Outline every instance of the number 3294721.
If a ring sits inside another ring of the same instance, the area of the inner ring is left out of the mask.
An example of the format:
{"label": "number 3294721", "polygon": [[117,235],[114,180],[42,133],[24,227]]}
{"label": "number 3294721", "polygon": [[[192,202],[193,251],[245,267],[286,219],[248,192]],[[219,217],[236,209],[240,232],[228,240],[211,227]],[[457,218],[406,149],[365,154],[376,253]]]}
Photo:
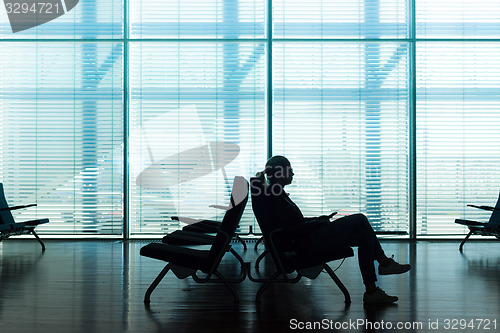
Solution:
{"label": "number 3294721", "polygon": [[492,320],[488,319],[473,319],[469,320],[463,319],[446,319],[442,322],[444,323],[443,329],[450,330],[461,330],[468,329],[475,330],[473,329],[482,330],[497,330],[497,319]]}
{"label": "number 3294721", "polygon": [[54,3],[49,3],[41,2],[35,3],[29,4],[31,3],[13,2],[5,3],[6,9],[8,14],[26,14],[30,13],[35,14],[57,14],[63,11],[62,6],[58,3],[52,4]]}

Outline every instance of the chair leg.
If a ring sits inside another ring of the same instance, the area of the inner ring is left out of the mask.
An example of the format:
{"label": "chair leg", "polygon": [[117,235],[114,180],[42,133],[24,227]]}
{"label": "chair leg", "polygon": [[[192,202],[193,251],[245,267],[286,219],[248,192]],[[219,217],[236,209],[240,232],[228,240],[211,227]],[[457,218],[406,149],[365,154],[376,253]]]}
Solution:
{"label": "chair leg", "polygon": [[258,245],[264,241],[264,237],[261,237],[256,243],[254,247],[255,250],[257,250]]}
{"label": "chair leg", "polygon": [[35,237],[39,243],[40,243],[42,248],[42,252],[46,251],[45,250],[45,246],[44,244],[37,234],[34,229],[32,230],[31,231],[31,232]]}
{"label": "chair leg", "polygon": [[327,272],[337,285],[344,295],[345,301],[346,304],[350,304],[351,302],[350,294],[345,286],[331,268],[326,264],[324,264],[324,267]]}
{"label": "chair leg", "polygon": [[144,303],[147,305],[151,304],[150,303],[150,296],[151,294],[165,276],[168,272],[170,269],[170,264],[167,264],[153,282],[149,287],[146,292],[144,298]]}
{"label": "chair leg", "polygon": [[461,243],[459,247],[459,251],[462,252],[463,252],[463,246],[468,239],[471,235],[474,232],[470,231]]}
{"label": "chair leg", "polygon": [[269,252],[269,250],[265,250],[258,258],[256,261],[255,265],[255,269],[257,270],[259,269],[259,265],[260,263]]}
{"label": "chair leg", "polygon": [[247,246],[244,240],[237,234],[235,235],[237,236],[235,236],[238,241],[242,244],[243,244],[244,250],[245,251],[247,250]]}
{"label": "chair leg", "polygon": [[[257,293],[255,301],[256,303],[260,303],[262,294],[272,283],[272,282],[267,281],[269,282],[265,282],[259,289]],[[271,277],[270,280],[273,280],[277,278],[280,274],[277,270]]]}
{"label": "chair leg", "polygon": [[[226,282],[223,282],[226,287],[232,292],[234,297],[234,301],[237,303],[239,303],[240,299],[239,294],[230,283]],[[218,278],[222,280],[226,280],[225,278],[220,272],[216,271],[214,273]]]}

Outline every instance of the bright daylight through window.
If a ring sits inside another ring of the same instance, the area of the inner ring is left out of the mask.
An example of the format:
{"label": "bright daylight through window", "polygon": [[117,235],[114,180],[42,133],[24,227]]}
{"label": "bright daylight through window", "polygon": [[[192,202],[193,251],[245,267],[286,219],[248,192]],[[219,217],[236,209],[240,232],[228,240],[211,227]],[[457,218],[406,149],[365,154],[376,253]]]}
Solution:
{"label": "bright daylight through window", "polygon": [[[5,6],[0,7],[0,177],[11,204],[37,202],[38,206],[19,213],[24,218],[50,218],[51,223],[38,227],[39,234],[123,236],[134,237],[165,234],[182,226],[170,216],[218,219],[224,212],[207,206],[227,204],[234,175],[248,178],[263,168],[268,155],[284,154],[292,161],[297,177],[289,188],[294,200],[308,216],[339,211],[339,216],[361,211],[367,215],[377,232],[424,235],[464,234],[466,229],[452,222],[457,218],[486,220],[488,213],[466,209],[466,203],[494,205],[500,186],[500,2],[488,0],[308,0],[176,0],[82,0],[64,2],[64,11],[53,15],[37,26],[26,26]],[[249,204],[243,216],[240,232],[259,231]]]}

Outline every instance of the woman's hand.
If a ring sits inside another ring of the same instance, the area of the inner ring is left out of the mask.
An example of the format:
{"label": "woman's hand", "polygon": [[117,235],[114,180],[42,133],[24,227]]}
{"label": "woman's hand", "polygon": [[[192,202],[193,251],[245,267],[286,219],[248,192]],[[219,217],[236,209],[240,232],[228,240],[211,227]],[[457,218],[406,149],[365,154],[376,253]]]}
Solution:
{"label": "woman's hand", "polygon": [[337,214],[337,212],[334,212],[329,215],[322,215],[317,218],[317,219],[321,219],[321,220],[325,219],[326,220],[330,220],[333,216]]}
{"label": "woman's hand", "polygon": [[333,212],[329,215],[327,216],[330,218],[334,217],[333,216],[337,214],[336,210],[335,212]]}

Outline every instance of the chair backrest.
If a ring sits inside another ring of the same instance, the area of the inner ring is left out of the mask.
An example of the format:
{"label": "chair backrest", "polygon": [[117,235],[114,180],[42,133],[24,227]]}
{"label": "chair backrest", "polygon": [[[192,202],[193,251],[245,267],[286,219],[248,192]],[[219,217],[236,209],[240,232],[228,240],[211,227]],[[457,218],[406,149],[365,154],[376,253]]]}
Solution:
{"label": "chair backrest", "polygon": [[[0,210],[0,224],[13,224],[15,223],[14,219],[10,210]],[[7,208],[9,207],[5,197],[4,191],[2,182],[1,184],[0,182],[0,209]]]}
{"label": "chair backrest", "polygon": [[496,210],[494,210],[488,222],[488,223],[491,226],[497,227],[500,226],[500,195],[499,193],[499,197],[495,206]]}
{"label": "chair backrest", "polygon": [[[224,255],[229,244],[232,238],[235,234],[237,228],[248,200],[248,190],[249,186],[248,181],[243,177],[237,175],[234,179],[231,197],[231,202],[236,204],[233,207],[226,211],[220,226],[220,228],[211,247],[207,262],[208,264],[207,270],[214,271],[217,267],[220,261]],[[230,237],[226,237],[227,234]]]}
{"label": "chair backrest", "polygon": [[252,203],[252,208],[264,238],[267,238],[272,231],[277,227],[273,225],[273,221],[271,217],[266,198],[267,192],[267,186],[263,174],[259,177],[254,177],[250,179],[250,183]]}
{"label": "chair backrest", "polygon": [[[309,277],[318,275],[323,264],[330,261],[353,256],[353,249],[347,246],[338,248],[338,250],[333,252],[329,251],[323,251],[321,247],[316,247],[310,248],[306,251],[295,251],[293,244],[293,239],[295,236],[283,232],[278,235],[273,236],[273,242],[269,241],[272,232],[283,227],[283,218],[278,214],[282,213],[276,210],[275,203],[272,199],[275,194],[267,186],[264,176],[261,173],[260,177],[251,178],[250,182],[251,186],[252,206],[255,216],[258,222],[267,245],[269,248],[276,266],[281,273],[288,273],[301,270],[301,274]],[[304,275],[304,269],[313,269],[308,273]],[[319,270],[314,267],[319,266]]]}
{"label": "chair backrest", "polygon": [[[285,272],[289,272],[294,270],[294,258],[290,257],[291,251],[287,257],[286,251],[287,249],[286,240],[273,239],[275,242],[271,243],[270,234],[275,230],[281,227],[275,223],[275,218],[273,218],[272,209],[269,200],[270,193],[266,183],[265,178],[262,173],[260,176],[251,178],[250,182],[252,203],[252,208],[267,245],[269,248],[274,261],[278,269]],[[271,244],[275,245],[273,248]]]}

